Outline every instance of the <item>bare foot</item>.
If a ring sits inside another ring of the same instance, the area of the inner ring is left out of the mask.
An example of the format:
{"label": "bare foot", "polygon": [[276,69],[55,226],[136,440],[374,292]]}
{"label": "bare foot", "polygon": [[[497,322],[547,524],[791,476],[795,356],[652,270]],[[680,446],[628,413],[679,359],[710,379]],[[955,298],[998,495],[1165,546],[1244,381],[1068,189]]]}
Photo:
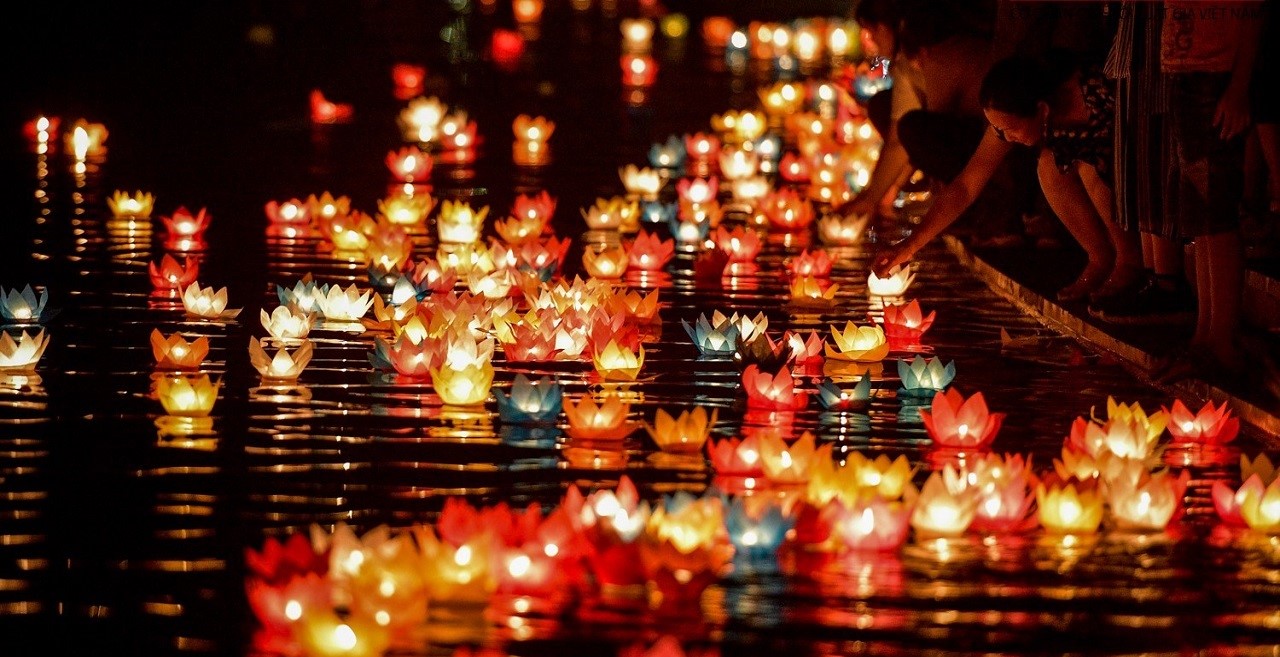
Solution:
{"label": "bare foot", "polygon": [[1103,283],[1089,294],[1090,299],[1094,301],[1126,292],[1138,286],[1144,279],[1144,269],[1137,267],[1126,266],[1115,268]]}
{"label": "bare foot", "polygon": [[1058,291],[1057,296],[1057,301],[1069,302],[1082,300],[1105,283],[1109,269],[1104,267],[1096,267],[1091,265],[1086,267],[1076,281]]}

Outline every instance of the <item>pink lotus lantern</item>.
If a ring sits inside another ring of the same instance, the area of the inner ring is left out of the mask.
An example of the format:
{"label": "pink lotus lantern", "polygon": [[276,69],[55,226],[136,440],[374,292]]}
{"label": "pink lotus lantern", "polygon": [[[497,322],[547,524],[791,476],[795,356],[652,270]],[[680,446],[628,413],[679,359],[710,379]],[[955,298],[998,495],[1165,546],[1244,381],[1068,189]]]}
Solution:
{"label": "pink lotus lantern", "polygon": [[1106,501],[1111,517],[1118,527],[1148,531],[1162,531],[1181,510],[1183,497],[1190,478],[1190,472],[1184,469],[1179,477],[1174,477],[1166,471],[1149,475],[1145,473],[1135,481],[1124,481],[1109,483],[1105,490]]}
{"label": "pink lotus lantern", "polygon": [[931,326],[936,316],[936,311],[931,311],[928,316],[924,316],[918,301],[913,300],[906,304],[885,304],[880,322],[890,346],[891,350],[902,351],[919,349],[922,336]]}
{"label": "pink lotus lantern", "polygon": [[647,87],[653,85],[656,80],[658,68],[657,62],[650,55],[629,53],[621,55],[620,62],[622,74],[622,84],[627,87]]}
{"label": "pink lotus lantern", "polygon": [[637,541],[646,526],[650,512],[647,504],[641,504],[634,484],[629,477],[622,475],[616,490],[597,490],[579,503],[563,503],[572,511],[576,511],[574,520],[590,547],[587,553],[588,560],[597,582],[606,590],[624,590],[644,583],[646,577],[642,567]]}
{"label": "pink lotus lantern", "polygon": [[167,296],[176,296],[182,290],[189,286],[196,280],[199,269],[198,261],[191,258],[184,258],[182,265],[172,256],[165,254],[161,259],[158,265],[154,262],[149,263],[149,275],[154,289],[152,294]]}
{"label": "pink lotus lantern", "polygon": [[175,245],[180,244],[185,240],[194,242],[201,240],[211,220],[210,216],[205,208],[201,208],[195,215],[184,207],[179,207],[172,215],[160,217],[167,229],[166,248],[177,249]]}
{"label": "pink lotus lantern", "polygon": [[266,232],[268,237],[297,238],[314,236],[315,230],[312,224],[312,218],[307,204],[295,198],[282,202],[273,200],[266,203],[264,208],[269,224]]}
{"label": "pink lotus lantern", "polygon": [[721,147],[720,140],[713,135],[698,132],[690,135],[685,135],[684,140],[687,156],[691,161],[704,163],[709,162],[719,151]]}
{"label": "pink lotus lantern", "polygon": [[986,453],[977,458],[965,474],[965,482],[976,489],[978,501],[972,528],[978,531],[998,533],[1025,529],[1031,526],[1035,520],[1030,511],[1034,500],[1029,487],[1034,477],[1029,470],[1029,461],[1017,456],[1002,457],[996,454]]}
{"label": "pink lotus lantern", "polygon": [[799,277],[809,276],[819,278],[824,278],[830,276],[832,266],[832,262],[826,251],[819,249],[812,252],[805,250],[787,262],[787,269],[792,276]]}
{"label": "pink lotus lantern", "polygon": [[[1251,511],[1254,515],[1254,520],[1265,524],[1265,519],[1260,515],[1273,515],[1273,509],[1263,509],[1261,503],[1276,486],[1277,472],[1270,460],[1265,454],[1260,454],[1255,461],[1251,461],[1245,456],[1241,455],[1241,478],[1244,483],[1239,489],[1233,490],[1222,481],[1215,481],[1211,491],[1215,509],[1224,523],[1236,527],[1254,526],[1246,518],[1243,512],[1243,506],[1247,498],[1254,507]],[[1259,514],[1264,510],[1267,514]]]}
{"label": "pink lotus lantern", "polygon": [[811,330],[806,338],[803,334],[789,330],[784,332],[782,339],[790,348],[790,360],[797,365],[815,365],[822,363],[825,344],[823,338],[815,331]]}
{"label": "pink lotus lantern", "polygon": [[789,367],[783,367],[775,374],[760,371],[756,365],[752,364],[745,369],[742,376],[743,385],[747,395],[748,407],[778,410],[799,410],[807,405],[807,393],[795,391],[795,383]]}
{"label": "pink lotus lantern", "polygon": [[680,202],[696,206],[716,200],[718,189],[717,179],[713,178],[681,178],[677,183],[677,192]]}
{"label": "pink lotus lantern", "polygon": [[759,237],[755,231],[749,228],[740,226],[730,231],[723,226],[719,226],[715,234],[715,241],[719,249],[724,252],[731,262],[750,262],[754,260],[762,248],[762,244]]}
{"label": "pink lotus lantern", "polygon": [[810,180],[812,173],[812,166],[807,158],[803,157],[793,151],[789,151],[783,155],[779,165],[779,173],[785,181],[793,183],[806,183]]}
{"label": "pink lotus lantern", "polygon": [[765,473],[761,455],[760,438],[755,432],[741,439],[730,438],[717,441],[713,440],[707,442],[707,451],[713,468],[717,475],[722,477],[763,478]]}
{"label": "pink lotus lantern", "polygon": [[967,400],[953,388],[943,392],[938,392],[934,397],[930,410],[920,409],[920,415],[931,438],[940,446],[962,449],[976,450],[988,447],[998,432],[1005,416],[1005,413],[990,413],[981,392],[975,394]]}
{"label": "pink lotus lantern", "polygon": [[396,181],[408,183],[422,182],[429,179],[433,164],[431,156],[416,146],[406,146],[397,151],[389,152],[386,159],[387,166]]}
{"label": "pink lotus lantern", "polygon": [[344,103],[334,103],[326,99],[321,90],[313,88],[309,97],[311,121],[316,124],[333,124],[346,123],[352,120],[354,113],[352,105]]}
{"label": "pink lotus lantern", "polygon": [[628,269],[642,271],[658,271],[664,268],[674,255],[674,240],[670,239],[663,240],[657,235],[640,230],[630,245],[628,251]]}
{"label": "pink lotus lantern", "polygon": [[857,501],[848,506],[838,501],[823,510],[823,514],[830,518],[834,533],[841,540],[841,544],[845,549],[859,551],[878,551],[898,549],[905,543],[909,532],[913,507],[909,502],[891,501],[872,496]]}
{"label": "pink lotus lantern", "polygon": [[1217,408],[1210,400],[1197,412],[1193,413],[1179,400],[1175,400],[1171,408],[1164,409],[1169,418],[1167,428],[1172,437],[1179,442],[1185,442],[1220,445],[1233,441],[1240,429],[1239,420],[1233,416],[1225,401]]}

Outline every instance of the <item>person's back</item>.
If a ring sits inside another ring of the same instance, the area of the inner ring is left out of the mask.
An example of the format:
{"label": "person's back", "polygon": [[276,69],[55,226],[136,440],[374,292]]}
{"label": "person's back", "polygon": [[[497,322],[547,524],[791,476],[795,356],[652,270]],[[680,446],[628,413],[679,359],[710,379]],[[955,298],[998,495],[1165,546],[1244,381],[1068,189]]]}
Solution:
{"label": "person's back", "polygon": [[920,74],[919,84],[924,89],[928,110],[982,118],[982,110],[978,97],[978,91],[991,63],[991,43],[987,39],[968,34],[955,34],[938,43],[920,46],[908,57]]}

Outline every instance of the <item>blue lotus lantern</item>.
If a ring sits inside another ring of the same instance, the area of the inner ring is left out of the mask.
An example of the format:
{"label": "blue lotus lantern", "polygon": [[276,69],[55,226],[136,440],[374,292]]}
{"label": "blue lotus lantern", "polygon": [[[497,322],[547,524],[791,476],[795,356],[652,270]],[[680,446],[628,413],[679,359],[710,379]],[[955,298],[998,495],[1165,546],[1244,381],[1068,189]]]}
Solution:
{"label": "blue lotus lantern", "polygon": [[725,525],[729,538],[735,549],[735,562],[760,570],[762,566],[776,566],[776,552],[794,523],[794,519],[787,516],[778,504],[768,503],[761,510],[758,503],[743,497],[735,497],[729,506],[725,518]]}
{"label": "blue lotus lantern", "polygon": [[670,223],[676,218],[678,208],[675,203],[650,200],[642,203],[640,209],[640,217],[643,222],[654,224]]}
{"label": "blue lotus lantern", "polygon": [[533,423],[554,422],[562,412],[563,395],[561,387],[549,377],[544,376],[536,382],[532,382],[522,373],[515,377],[510,393],[505,393],[495,388],[493,392],[497,402],[500,419],[506,422],[517,423]]}
{"label": "blue lotus lantern", "polygon": [[678,136],[673,134],[664,142],[656,143],[651,146],[648,154],[648,158],[651,165],[659,168],[677,171],[682,170],[687,156],[687,151],[683,140]]}
{"label": "blue lotus lantern", "polygon": [[825,411],[841,411],[857,408],[869,401],[872,389],[870,373],[868,372],[863,374],[856,384],[851,388],[844,388],[829,378],[824,380],[817,388],[819,402]]}
{"label": "blue lotus lantern", "polygon": [[681,320],[682,325],[695,345],[703,356],[731,356],[735,353],[739,339],[739,330],[737,324],[728,321],[719,326],[712,326],[705,314],[701,314],[692,326],[685,320]]}

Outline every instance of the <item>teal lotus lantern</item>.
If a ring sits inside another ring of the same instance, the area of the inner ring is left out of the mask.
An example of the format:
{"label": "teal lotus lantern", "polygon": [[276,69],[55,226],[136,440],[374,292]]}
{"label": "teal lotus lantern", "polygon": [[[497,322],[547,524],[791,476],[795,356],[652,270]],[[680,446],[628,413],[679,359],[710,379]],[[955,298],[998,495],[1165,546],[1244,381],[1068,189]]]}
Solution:
{"label": "teal lotus lantern", "polygon": [[905,360],[898,360],[898,373],[903,385],[898,392],[900,396],[924,398],[932,398],[934,394],[942,390],[954,380],[956,374],[954,361],[948,363],[944,366],[939,358],[926,359],[918,355],[909,362]]}
{"label": "teal lotus lantern", "polygon": [[738,324],[731,322],[724,322],[717,326],[713,326],[705,314],[701,314],[692,326],[687,321],[682,319],[681,323],[690,338],[703,356],[731,356],[735,353],[739,339],[739,333]]}
{"label": "teal lotus lantern", "polygon": [[728,505],[724,521],[729,538],[735,549],[735,563],[759,570],[761,566],[770,565],[776,566],[776,553],[794,523],[794,519],[788,516],[778,504],[763,498],[734,496],[732,503]]}
{"label": "teal lotus lantern", "polygon": [[35,324],[41,321],[48,299],[48,290],[42,290],[38,296],[29,284],[23,290],[19,291],[15,288],[7,291],[0,286],[0,315],[8,324]]}
{"label": "teal lotus lantern", "polygon": [[869,371],[863,374],[856,384],[850,388],[843,388],[830,378],[824,379],[817,389],[819,402],[823,409],[829,411],[840,411],[858,408],[865,404],[869,401],[872,390],[872,383]]}
{"label": "teal lotus lantern", "polygon": [[549,377],[544,376],[535,382],[530,381],[523,373],[515,377],[509,394],[497,389],[493,390],[497,403],[500,419],[505,422],[516,423],[534,423],[553,422],[557,420],[562,410],[563,394],[561,387]]}

